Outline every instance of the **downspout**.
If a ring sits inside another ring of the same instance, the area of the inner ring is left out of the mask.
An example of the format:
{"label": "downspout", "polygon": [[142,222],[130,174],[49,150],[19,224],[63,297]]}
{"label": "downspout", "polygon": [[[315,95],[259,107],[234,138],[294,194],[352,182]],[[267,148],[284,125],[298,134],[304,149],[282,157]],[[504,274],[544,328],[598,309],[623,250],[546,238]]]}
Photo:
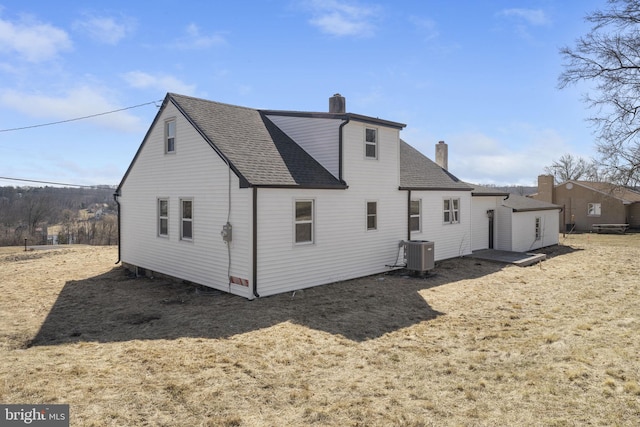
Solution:
{"label": "downspout", "polygon": [[252,256],[253,272],[252,279],[253,295],[257,298],[261,298],[257,291],[257,245],[258,241],[257,236],[258,227],[257,216],[257,187],[253,186],[253,191],[252,222],[253,233],[252,240]]}
{"label": "downspout", "polygon": [[121,205],[118,200],[119,193],[113,193],[114,201],[115,201],[117,205],[117,213],[118,211],[117,219],[117,223],[118,253],[118,258],[116,262],[114,263],[116,264],[120,263],[121,259]]}
{"label": "downspout", "polygon": [[348,115],[346,119],[343,123],[340,124],[339,129],[339,174],[338,178],[341,183],[345,185],[345,181],[343,179],[343,127],[349,123],[350,122],[350,118]]}
{"label": "downspout", "polygon": [[407,208],[408,208],[407,213],[407,241],[411,241],[411,190],[408,190],[407,195],[408,193]]}

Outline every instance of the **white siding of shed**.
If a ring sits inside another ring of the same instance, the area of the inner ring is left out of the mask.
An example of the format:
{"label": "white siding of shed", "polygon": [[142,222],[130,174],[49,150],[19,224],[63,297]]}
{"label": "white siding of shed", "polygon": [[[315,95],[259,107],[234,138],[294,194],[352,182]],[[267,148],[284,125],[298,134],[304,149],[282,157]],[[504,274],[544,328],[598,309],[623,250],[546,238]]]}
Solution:
{"label": "white siding of shed", "polygon": [[[170,103],[150,133],[121,189],[121,261],[149,270],[215,288],[250,297],[250,286],[228,285],[227,275],[228,265],[228,250],[219,233],[227,220],[229,172],[225,163]],[[251,280],[251,190],[240,189],[237,177],[232,172],[231,177],[232,201],[230,222],[233,226],[233,240],[231,244],[231,275]],[[192,198],[194,210],[193,227],[193,241],[180,241],[180,198]],[[169,237],[157,237],[157,198],[169,198]],[[176,117],[176,150],[174,154],[164,154],[164,119],[170,117]]]}
{"label": "white siding of shed", "polygon": [[290,137],[295,141],[308,153],[337,178],[339,178],[339,127],[342,122],[341,120],[272,115],[266,116]]}
{"label": "white siding of shed", "polygon": [[[410,197],[414,200],[421,199],[422,228],[420,232],[411,232],[411,240],[425,240],[434,242],[435,261],[471,254],[472,224],[471,195],[470,191],[412,191]],[[443,219],[443,202],[444,198],[460,198],[460,222],[456,224],[444,224]]]}
{"label": "white siding of shed", "polygon": [[[526,252],[540,248],[553,245],[558,243],[558,210],[543,210],[539,211],[514,212],[512,225],[513,241],[511,250],[519,252]],[[540,240],[535,240],[535,217],[541,218],[541,230],[542,236]]]}
{"label": "white siding of shed", "polygon": [[487,213],[488,210],[494,210],[494,248],[496,245],[499,219],[496,210],[499,198],[495,196],[472,196],[472,251],[490,248],[489,247],[489,221]]}
{"label": "white siding of shed", "polygon": [[512,209],[502,206],[497,207],[495,212],[497,220],[496,219],[497,228],[495,245],[495,249],[509,251],[513,250],[512,247],[512,232],[513,234],[512,225]]}

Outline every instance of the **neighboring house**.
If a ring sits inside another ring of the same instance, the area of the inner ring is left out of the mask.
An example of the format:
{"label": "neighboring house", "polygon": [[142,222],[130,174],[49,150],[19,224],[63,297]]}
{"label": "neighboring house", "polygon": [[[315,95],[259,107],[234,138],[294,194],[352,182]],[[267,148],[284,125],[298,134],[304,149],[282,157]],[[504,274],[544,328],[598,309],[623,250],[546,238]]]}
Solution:
{"label": "neighboring house", "polygon": [[558,244],[559,240],[558,230],[559,218],[558,212],[562,210],[561,206],[535,200],[515,194],[511,194],[486,187],[475,186],[472,192],[473,238],[473,250],[492,249],[521,252],[525,252],[540,248]]}
{"label": "neighboring house", "polygon": [[169,93],[163,103],[114,195],[119,207],[120,235],[119,257],[124,264],[139,271],[156,272],[236,294],[250,299],[388,271],[399,259],[403,240],[415,239],[434,241],[436,260],[471,254],[471,189],[400,139],[404,124],[346,112],[344,98],[337,94],[329,100],[329,113],[257,110]]}
{"label": "neighboring house", "polygon": [[640,192],[607,183],[583,181],[568,181],[554,186],[554,178],[550,175],[539,175],[538,180],[538,192],[530,197],[534,199],[553,203],[564,207],[560,220],[559,231],[591,231],[594,224],[628,224],[632,228],[640,228]]}

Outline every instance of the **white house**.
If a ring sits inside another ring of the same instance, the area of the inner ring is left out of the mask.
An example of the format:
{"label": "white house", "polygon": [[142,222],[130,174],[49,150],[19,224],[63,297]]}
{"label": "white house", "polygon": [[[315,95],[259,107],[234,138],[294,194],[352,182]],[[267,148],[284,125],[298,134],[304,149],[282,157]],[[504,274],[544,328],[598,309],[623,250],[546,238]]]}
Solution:
{"label": "white house", "polygon": [[306,112],[258,110],[168,93],[115,193],[120,215],[120,261],[137,271],[155,272],[236,294],[250,299],[383,272],[397,264],[403,240],[426,240],[434,242],[435,261],[470,254],[473,246],[472,189],[399,138],[404,124],[346,112],[344,97],[335,94],[329,101],[329,112]]}

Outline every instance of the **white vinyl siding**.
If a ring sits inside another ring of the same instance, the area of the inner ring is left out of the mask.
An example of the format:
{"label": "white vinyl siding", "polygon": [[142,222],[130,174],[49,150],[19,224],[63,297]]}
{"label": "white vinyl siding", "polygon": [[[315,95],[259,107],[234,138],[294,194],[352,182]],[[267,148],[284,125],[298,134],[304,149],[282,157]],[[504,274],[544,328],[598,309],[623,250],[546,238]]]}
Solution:
{"label": "white vinyl siding", "polygon": [[[251,298],[251,283],[247,286],[229,284],[227,272],[231,253],[231,276],[252,280],[251,258],[251,189],[240,189],[237,177],[233,174],[229,175],[227,166],[171,103],[157,122],[157,126],[151,129],[121,190],[121,258],[123,262],[152,271],[172,276],[195,283]],[[190,245],[180,241],[180,199],[188,196],[194,200],[194,240]],[[171,156],[164,156],[164,117],[175,117],[180,137],[180,148]],[[168,238],[157,239],[157,223],[149,218],[157,216],[157,201],[159,197],[169,200]],[[230,222],[233,226],[233,241],[227,246],[220,235],[223,225],[227,222],[229,185],[231,179],[231,211]]]}
{"label": "white vinyl siding", "polygon": [[[518,252],[525,252],[552,245],[558,244],[559,238],[558,230],[559,224],[559,219],[558,210],[545,210],[541,211],[517,212],[512,213],[513,220],[512,225],[512,244],[510,250]],[[539,229],[535,228],[536,218],[539,218]],[[539,238],[535,235],[538,230]]]}
{"label": "white vinyl siding", "polygon": [[[363,136],[365,125],[354,120],[343,127],[344,167],[344,177],[350,188],[343,190],[281,189],[258,188],[258,254],[257,258],[258,292],[263,296],[389,271],[388,265],[394,264],[398,256],[399,241],[406,239],[407,229],[407,193],[398,191],[399,183],[398,173],[399,130],[382,127],[378,128],[379,162],[371,162],[363,157]],[[291,200],[314,200],[314,245],[296,245],[291,231],[295,210],[291,208]],[[366,231],[366,201],[377,201],[377,232]]]}
{"label": "white vinyl siding", "polygon": [[456,198],[459,202],[460,210],[470,212],[471,208],[471,192],[467,191],[412,191],[412,198],[421,199],[422,203],[422,228],[420,232],[411,232],[411,239],[421,239],[434,242],[434,257],[436,261],[470,254],[472,233],[470,215],[461,215],[459,223],[454,226],[443,222],[442,200]]}
{"label": "white vinyl siding", "polygon": [[472,250],[488,249],[489,245],[489,220],[487,211],[494,210],[494,248],[497,248],[499,225],[499,216],[496,210],[502,198],[495,196],[472,196],[472,209],[471,214],[472,218]]}
{"label": "white vinyl siding", "polygon": [[332,119],[269,115],[267,117],[290,137],[325,168],[337,178],[339,177],[339,127],[343,122],[342,120]]}

